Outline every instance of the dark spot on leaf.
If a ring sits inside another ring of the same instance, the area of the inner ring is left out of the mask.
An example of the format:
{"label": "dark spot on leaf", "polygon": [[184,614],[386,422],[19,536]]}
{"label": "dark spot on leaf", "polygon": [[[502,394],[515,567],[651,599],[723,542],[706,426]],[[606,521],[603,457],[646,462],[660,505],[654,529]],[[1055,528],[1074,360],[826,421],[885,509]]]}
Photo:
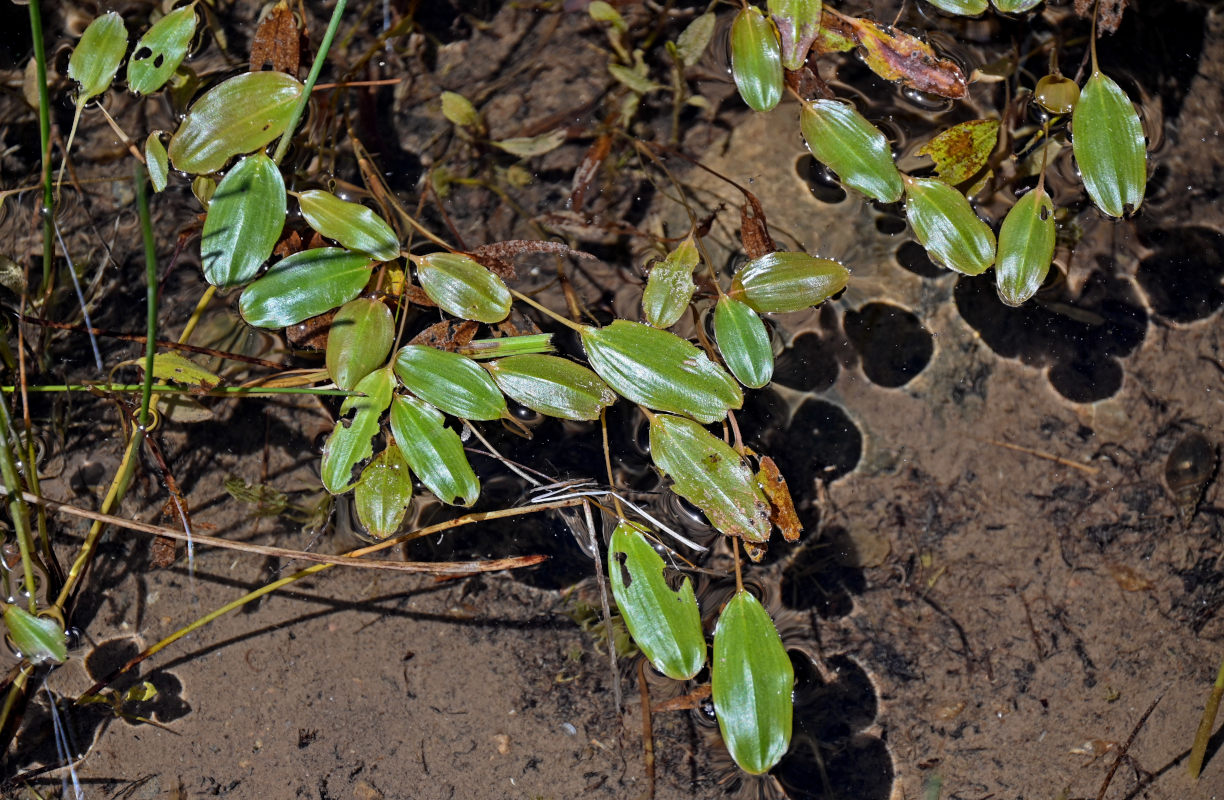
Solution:
{"label": "dark spot on leaf", "polygon": [[165,60],[164,54],[159,53],[155,58],[153,64],[155,68],[160,68],[163,64]]}
{"label": "dark spot on leaf", "polygon": [[624,587],[628,588],[632,582],[632,578],[627,566],[627,554],[623,552],[614,553],[614,558],[617,563],[620,573],[621,581]]}
{"label": "dark spot on leaf", "polygon": [[149,58],[153,54],[151,49],[146,46],[142,46],[133,54],[132,59],[134,61],[141,61]]}

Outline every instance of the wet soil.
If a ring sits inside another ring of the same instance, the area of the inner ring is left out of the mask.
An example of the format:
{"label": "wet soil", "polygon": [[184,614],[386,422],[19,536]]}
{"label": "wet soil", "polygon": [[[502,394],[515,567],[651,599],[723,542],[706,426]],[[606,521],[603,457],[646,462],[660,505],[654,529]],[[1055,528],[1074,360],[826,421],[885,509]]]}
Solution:
{"label": "wet soil", "polygon": [[[653,715],[656,798],[1091,798],[1171,798],[1224,796],[1223,734],[1216,732],[1201,780],[1191,783],[1184,762],[1224,644],[1224,493],[1214,475],[1224,420],[1223,159],[1224,14],[1197,4],[1151,3],[1102,46],[1102,57],[1143,93],[1155,172],[1142,214],[1120,224],[1077,210],[1078,243],[1058,253],[1065,276],[1020,310],[999,305],[989,275],[971,280],[931,267],[894,207],[879,207],[839,188],[805,156],[791,102],[764,116],[743,111],[727,79],[721,38],[695,72],[708,105],[672,115],[669,101],[648,96],[631,130],[642,140],[676,144],[758,195],[778,244],[840,260],[854,270],[848,292],[810,313],[771,318],[780,353],[774,385],[750,397],[739,420],[748,442],[783,466],[806,529],[798,545],[777,545],[745,577],[773,614],[797,669],[796,726],[792,751],[770,775],[753,779],[734,769],[704,708]],[[398,551],[411,560],[545,554],[553,560],[533,570],[448,580],[337,567],[194,631],[113,685],[121,694],[147,680],[157,692],[116,715],[104,705],[71,707],[68,701],[150,643],[301,564],[202,547],[157,570],[145,534],[115,531],[105,539],[76,614],[73,655],[34,699],[4,772],[51,796],[112,797],[503,798],[644,797],[649,788],[635,663],[612,670],[591,625],[594,567],[562,519],[540,515],[457,529]],[[374,54],[355,74],[403,81],[328,102],[307,124],[335,149],[296,156],[302,188],[327,172],[344,186],[361,182],[341,142],[355,136],[375,155],[389,187],[414,208],[432,171],[436,194],[418,213],[425,223],[467,245],[560,233],[601,260],[572,262],[573,292],[596,316],[636,318],[650,236],[685,232],[688,220],[667,186],[627,155],[604,171],[582,209],[567,208],[574,175],[610,106],[607,38],[573,2],[546,12],[478,3],[461,14],[441,1],[417,12],[422,28]],[[336,553],[357,545],[343,506],[321,532],[287,517],[260,517],[224,489],[227,476],[277,487],[305,510],[318,500],[318,444],[334,423],[335,405],[308,399],[207,401],[201,422],[167,422],[156,437],[203,534]],[[141,263],[122,147],[97,113],[86,113],[74,152],[81,193],[65,190],[61,227],[83,271],[96,327],[131,331],[143,327]],[[46,494],[95,509],[123,450],[113,405],[87,396],[36,401],[46,432]],[[195,244],[175,251],[199,210],[182,180],[156,200],[164,329],[176,335],[204,288]],[[533,440],[485,431],[505,454],[561,479],[603,474],[598,429],[527,418]],[[829,77],[836,88],[854,87],[895,136],[904,167],[924,134],[960,119],[923,109],[846,58]],[[38,131],[19,94],[28,41],[5,52],[3,188],[33,181]],[[457,138],[437,107],[441,90],[460,91],[479,106],[495,140],[567,129],[564,146],[523,162]],[[655,492],[636,413],[618,408],[610,421],[619,481],[676,526],[700,530],[692,510]],[[700,216],[720,208],[707,242],[716,265],[737,263],[740,193],[674,157],[666,162]],[[233,294],[216,304],[195,340],[305,366],[320,362],[238,322]],[[229,54],[209,43],[194,63],[201,73],[237,66],[249,46],[254,8],[221,4]],[[4,206],[4,255],[36,265],[41,243],[28,195]],[[42,382],[98,377],[85,338],[57,332]],[[173,129],[176,106],[115,95],[107,108],[132,130]],[[328,71],[353,69],[382,26],[382,6],[351,9],[356,31]],[[150,460],[121,513],[160,522],[165,496]],[[527,487],[474,457],[485,483],[482,511],[523,502]],[[1200,481],[1169,487],[1167,461],[1197,436]],[[50,39],[68,42],[94,8],[48,8]],[[937,19],[969,58],[990,50],[982,32]],[[702,575],[696,588],[708,617],[728,595],[728,580]],[[548,285],[554,261],[520,261],[519,289]],[[693,690],[648,672],[645,682],[655,701]],[[99,339],[107,365],[138,356],[138,346]],[[66,555],[87,527],[57,518]],[[1152,54],[1151,74],[1118,58],[1130,47]],[[727,575],[731,555],[720,543],[703,565]],[[415,525],[444,518],[436,505],[417,499]],[[56,123],[66,133],[72,107],[61,84]],[[636,25],[651,13],[633,5],[622,10]],[[308,11],[316,42],[326,16]],[[995,96],[984,89],[968,106],[987,107]],[[1074,181],[1049,180],[1068,199]]]}

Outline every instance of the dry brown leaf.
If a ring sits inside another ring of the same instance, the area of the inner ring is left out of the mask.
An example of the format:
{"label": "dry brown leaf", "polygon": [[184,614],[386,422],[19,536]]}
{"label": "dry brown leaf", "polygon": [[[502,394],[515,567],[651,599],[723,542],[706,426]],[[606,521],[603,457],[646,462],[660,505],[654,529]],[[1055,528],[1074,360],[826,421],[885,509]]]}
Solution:
{"label": "dry brown leaf", "polygon": [[297,77],[300,65],[301,35],[292,11],[284,0],[280,0],[269,12],[260,23],[252,42],[249,64],[250,72],[262,71],[267,65],[273,70]]}
{"label": "dry brown leaf", "polygon": [[771,504],[771,522],[778,527],[786,541],[793,542],[798,540],[802,531],[802,526],[798,517],[785,479],[773,460],[766,455],[759,459],[760,469],[755,478]]}
{"label": "dry brown leaf", "polygon": [[967,82],[963,72],[955,62],[938,57],[929,44],[915,37],[864,19],[841,16],[842,21],[860,47],[863,60],[875,73],[888,80],[899,81],[910,87],[920,91],[954,99],[962,98],[966,94]]}
{"label": "dry brown leaf", "polygon": [[1113,578],[1124,591],[1133,592],[1150,590],[1154,588],[1154,584],[1131,566],[1112,562],[1107,564],[1107,568]]}

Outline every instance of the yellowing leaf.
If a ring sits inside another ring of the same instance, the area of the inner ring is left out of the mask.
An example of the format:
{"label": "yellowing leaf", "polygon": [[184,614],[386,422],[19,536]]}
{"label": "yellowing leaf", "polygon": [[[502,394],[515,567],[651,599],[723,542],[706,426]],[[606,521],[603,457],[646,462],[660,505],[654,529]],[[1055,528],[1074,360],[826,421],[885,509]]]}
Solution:
{"label": "yellowing leaf", "polygon": [[371,539],[379,541],[395,534],[403,522],[412,498],[412,473],[399,448],[394,443],[389,445],[364,468],[354,491],[354,504],[358,519]]}
{"label": "yellowing leaf", "polygon": [[970,178],[985,166],[997,142],[1000,121],[993,119],[979,119],[958,124],[939,134],[918,150],[918,154],[930,156],[934,161],[937,174],[950,185],[957,185]]}
{"label": "yellowing leaf", "polygon": [[917,38],[893,28],[886,28],[867,19],[839,16],[841,23],[848,27],[860,47],[863,60],[872,71],[886,80],[899,81],[910,87],[920,91],[955,99],[964,97],[967,85],[966,77],[954,61],[938,57],[931,46]]}
{"label": "yellowing leaf", "polygon": [[462,95],[454,92],[444,91],[441,95],[441,106],[443,114],[449,122],[457,126],[470,128],[474,130],[479,130],[483,128],[483,121],[480,114],[469,100]]}
{"label": "yellowing leaf", "polygon": [[513,155],[524,158],[546,154],[562,145],[566,139],[566,130],[562,128],[534,137],[525,137],[505,139],[491,142],[493,145]]}
{"label": "yellowing leaf", "polygon": [[1130,100],[1117,84],[1098,70],[1092,74],[1082,90],[1072,118],[1072,141],[1075,157],[1084,185],[1093,201],[1104,213],[1119,218],[1132,213],[1142,204],[1146,186],[1146,162],[1145,139],[1141,122]]}
{"label": "yellowing leaf", "polygon": [[[177,383],[202,389],[211,389],[220,383],[221,378],[182,355],[174,352],[155,353],[154,359],[153,374],[156,379],[164,381],[173,381]],[[143,360],[139,364],[143,366]]]}
{"label": "yellowing leaf", "polygon": [[740,95],[746,104],[755,111],[765,112],[773,109],[780,101],[783,89],[783,72],[780,44],[772,23],[754,6],[747,6],[738,13],[732,25],[731,34],[732,74]]}
{"label": "yellowing leaf", "polygon": [[8,636],[17,653],[34,664],[55,663],[62,663],[67,660],[66,636],[62,623],[50,616],[35,616],[18,604],[4,604],[3,620],[8,632]]}
{"label": "yellowing leaf", "polygon": [[699,260],[698,252],[691,234],[664,260],[651,268],[642,300],[645,318],[652,327],[668,328],[675,324],[688,308],[697,287],[692,278],[692,273]]}

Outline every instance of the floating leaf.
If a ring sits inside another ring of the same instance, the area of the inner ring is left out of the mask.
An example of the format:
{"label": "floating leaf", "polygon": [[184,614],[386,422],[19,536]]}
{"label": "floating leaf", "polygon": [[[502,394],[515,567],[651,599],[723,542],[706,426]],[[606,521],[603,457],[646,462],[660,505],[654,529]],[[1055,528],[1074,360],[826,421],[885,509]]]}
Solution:
{"label": "floating leaf", "polygon": [[746,304],[724,295],[717,302],[714,315],[714,331],[720,354],[733,375],[743,384],[751,388],[761,388],[771,381],[774,365],[773,350],[769,335],[763,322],[754,310]]}
{"label": "floating leaf", "polygon": [[563,127],[553,131],[533,137],[510,138],[491,142],[494,146],[513,155],[524,158],[542,155],[552,151],[561,146],[566,141],[566,131]]}
{"label": "floating leaf", "polygon": [[479,496],[480,485],[468,461],[458,434],[445,426],[442,412],[415,398],[397,397],[392,401],[390,419],[392,432],[406,461],[425,486],[445,504],[471,506]]}
{"label": "floating leaf", "polygon": [[176,169],[189,173],[208,173],[220,170],[232,156],[252,152],[266,145],[285,132],[294,108],[301,97],[303,85],[293,77],[280,72],[267,71],[240,74],[218,85],[203,95],[194,105],[172,138],[168,150],[170,160]]}
{"label": "floating leaf", "polygon": [[902,182],[887,141],[882,132],[867,120],[849,104],[834,100],[818,100],[804,105],[801,115],[801,131],[815,158],[837,173],[842,182],[881,202],[890,203],[899,199],[902,193]]}
{"label": "floating leaf", "polygon": [[201,237],[202,268],[205,279],[212,284],[223,288],[243,284],[251,280],[270,256],[283,229],[286,215],[286,194],[282,176],[274,162],[261,152],[242,159],[219,183],[209,203]]}
{"label": "floating leaf", "polygon": [[373,266],[368,255],[350,252],[339,248],[316,248],[292,255],[275,264],[266,274],[246,287],[241,296],[239,306],[242,315],[250,325],[268,328],[278,328],[293,325],[337,307],[355,298],[368,282]]}
{"label": "floating leaf", "polygon": [[1045,76],[1039,80],[1033,91],[1033,99],[1042,108],[1052,114],[1064,115],[1072,113],[1079,100],[1080,90],[1077,84],[1072,80],[1056,72]]}
{"label": "floating leaf", "polygon": [[193,4],[176,9],[160,19],[140,38],[134,49],[127,68],[127,82],[130,89],[139,94],[148,94],[158,90],[171,78],[186,56],[195,33],[197,20]]}
{"label": "floating leaf", "polygon": [[358,298],[343,305],[334,316],[328,333],[326,349],[326,363],[328,374],[340,389],[352,389],[361,379],[386,363],[394,338],[394,325],[392,313],[383,302],[368,298]]}
{"label": "floating leaf", "polygon": [[21,656],[36,665],[49,662],[62,663],[67,660],[67,649],[65,631],[62,624],[51,616],[36,616],[20,606],[13,604],[4,604],[3,619],[13,646]]}
{"label": "floating leaf", "polygon": [[780,40],[782,66],[788,70],[799,70],[803,65],[819,30],[822,13],[822,0],[769,0],[768,9],[777,29]]}
{"label": "floating leaf", "polygon": [[604,328],[582,327],[581,339],[591,367],[618,393],[634,402],[654,409],[687,415],[707,424],[724,418],[728,409],[741,407],[743,395],[736,381],[693,344],[669,332],[625,320],[616,320]]}
{"label": "floating leaf", "polygon": [[[206,390],[211,389],[220,383],[220,378],[215,374],[202,367],[183,355],[173,352],[162,352],[154,354],[153,373],[154,378],[163,381],[171,381],[185,385]],[[139,363],[143,367],[144,363],[142,359]]]}
{"label": "floating leaf", "polygon": [[505,399],[489,375],[472,360],[458,354],[420,345],[406,345],[397,352],[394,364],[395,372],[408,390],[421,399],[447,413],[464,419],[485,420],[497,419],[508,414]]}
{"label": "floating leaf", "polygon": [[732,74],[740,95],[748,106],[757,112],[765,112],[773,109],[780,101],[783,89],[783,72],[780,44],[772,23],[755,6],[747,6],[738,13],[731,27],[731,50]]}
{"label": "floating leaf", "polygon": [[343,200],[331,193],[319,190],[309,190],[298,195],[299,206],[305,219],[310,226],[324,236],[334,240],[348,249],[368,253],[380,261],[389,261],[398,257],[400,248],[397,236],[385,221],[364,205]]}
{"label": "floating leaf", "polygon": [[766,543],[770,532],[769,505],[751,470],[740,455],[728,445],[691,420],[681,417],[659,414],[651,416],[649,434],[651,457],[660,470],[672,480],[674,491],[700,508],[715,528],[727,535],[741,537],[752,543]]}
{"label": "floating leaf", "polygon": [[707,12],[695,18],[678,37],[676,44],[676,49],[682,63],[686,67],[691,67],[696,64],[703,54],[713,35],[717,18],[713,12]]}
{"label": "floating leaf", "polygon": [[413,479],[409,466],[399,448],[392,442],[363,469],[354,493],[354,505],[359,521],[371,538],[377,541],[385,539],[397,532],[403,521],[412,498]]}
{"label": "floating leaf", "polygon": [[930,156],[934,160],[936,172],[947,183],[957,185],[970,178],[985,166],[996,145],[1000,122],[993,118],[967,121],[954,126],[935,137],[918,150],[918,154]]}
{"label": "floating leaf", "polygon": [[1095,204],[1107,215],[1120,218],[1137,210],[1143,201],[1146,183],[1146,163],[1145,140],[1141,122],[1130,100],[1118,84],[1098,70],[1093,72],[1082,91],[1072,119],[1072,142],[1076,162],[1086,189]]}
{"label": "floating leaf", "polygon": [[636,526],[622,519],[614,530],[609,547],[608,564],[610,582],[617,606],[634,641],[656,669],[674,680],[686,680],[696,675],[705,664],[707,648],[698,606],[690,580],[686,575],[678,590],[673,590],[664,578],[665,563]]}
{"label": "floating leaf", "polygon": [[649,272],[642,300],[645,318],[650,325],[659,328],[668,328],[675,324],[688,308],[697,287],[692,278],[692,273],[699,260],[698,252],[691,234],[663,261],[655,264]]}
{"label": "floating leaf", "polygon": [[502,392],[523,405],[544,415],[575,420],[594,420],[599,418],[601,410],[615,402],[616,394],[590,369],[563,358],[545,355],[517,355],[489,362],[486,367]]}
{"label": "floating leaf", "polygon": [[[355,388],[356,394],[345,399],[340,408],[340,417],[324,446],[320,471],[323,485],[331,494],[341,494],[354,486],[353,470],[358,464],[372,455],[372,439],[378,433],[381,417],[391,401],[394,384],[394,377],[389,367],[369,374]],[[352,420],[344,419],[351,411]]]}
{"label": "floating leaf", "polygon": [[805,253],[780,251],[764,255],[749,262],[733,279],[730,295],[758,312],[773,313],[797,311],[819,304],[843,289],[848,282],[849,273],[844,266],[828,259],[814,257]]}
{"label": "floating leaf", "polygon": [[996,242],[993,232],[976,214],[966,198],[960,192],[939,179],[914,179],[907,176],[905,180],[907,218],[919,241],[936,263],[967,275],[979,275],[994,263]]}
{"label": "floating leaf", "polygon": [[939,58],[931,46],[922,40],[891,27],[882,26],[870,20],[839,15],[839,20],[849,31],[860,47],[864,63],[875,73],[886,80],[899,81],[912,89],[953,99],[963,98],[967,89],[967,81],[959,66],[951,60]]}
{"label": "floating leaf", "polygon": [[461,94],[445,90],[441,95],[441,106],[444,117],[454,125],[482,131],[484,125],[481,115],[469,100]]}
{"label": "floating leaf", "polygon": [[1000,299],[1008,305],[1018,306],[1033,296],[1040,287],[1046,276],[1052,260],[1056,236],[1053,202],[1040,185],[1020,199],[1008,213],[1002,224],[999,235],[996,273],[997,287]]}
{"label": "floating leaf", "polygon": [[486,268],[467,255],[455,253],[439,252],[416,258],[417,275],[422,288],[432,301],[444,310],[458,317],[488,323],[500,322],[508,316],[511,305],[511,296],[504,282]]}
{"label": "floating leaf", "polygon": [[966,16],[976,16],[984,12],[988,6],[987,0],[927,0],[935,7],[947,13]]}
{"label": "floating leaf", "polygon": [[127,33],[122,17],[117,13],[112,11],[95,18],[85,30],[70,57],[68,65],[68,76],[79,84],[77,103],[78,109],[86,104],[89,100],[107,90],[120,66],[127,48]]}
{"label": "floating leaf", "polygon": [[991,0],[998,10],[1005,13],[1016,14],[1027,12],[1039,5],[1042,0]]}
{"label": "floating leaf", "polygon": [[145,152],[146,164],[150,180],[155,192],[161,192],[166,188],[168,177],[168,158],[165,148],[160,139],[161,131],[153,131],[147,138],[145,144]]}
{"label": "floating leaf", "polygon": [[754,596],[741,589],[723,609],[715,629],[711,670],[712,696],[720,730],[733,759],[742,769],[752,774],[762,774],[778,763],[788,750],[792,729],[794,676],[792,663],[768,613]]}

